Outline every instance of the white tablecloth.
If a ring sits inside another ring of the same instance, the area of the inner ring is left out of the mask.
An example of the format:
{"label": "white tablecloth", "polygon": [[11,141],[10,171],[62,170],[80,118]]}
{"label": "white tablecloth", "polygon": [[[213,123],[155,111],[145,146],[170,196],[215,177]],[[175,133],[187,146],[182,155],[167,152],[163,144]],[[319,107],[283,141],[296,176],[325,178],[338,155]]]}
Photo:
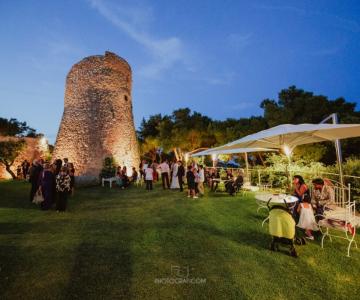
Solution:
{"label": "white tablecloth", "polygon": [[267,202],[271,199],[270,203],[275,204],[284,204],[284,199],[286,202],[287,203],[294,203],[298,201],[298,198],[295,197],[290,195],[284,194],[279,194],[261,193],[257,193],[255,196],[256,199],[260,201]]}

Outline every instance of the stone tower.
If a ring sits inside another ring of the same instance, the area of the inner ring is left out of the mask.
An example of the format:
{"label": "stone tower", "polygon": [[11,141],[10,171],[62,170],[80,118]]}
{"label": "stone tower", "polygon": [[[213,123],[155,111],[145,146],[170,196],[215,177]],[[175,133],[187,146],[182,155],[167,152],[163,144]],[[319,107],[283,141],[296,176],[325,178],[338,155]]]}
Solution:
{"label": "stone tower", "polygon": [[67,76],[66,83],[64,110],[54,149],[53,159],[66,157],[74,164],[76,175],[80,176],[80,181],[87,182],[97,180],[105,157],[113,156],[119,165],[126,166],[129,172],[133,166],[137,168],[139,164],[139,154],[133,118],[131,92],[132,78],[130,65],[123,59],[112,52],[105,52],[105,55],[98,55],[85,58],[73,66]]}

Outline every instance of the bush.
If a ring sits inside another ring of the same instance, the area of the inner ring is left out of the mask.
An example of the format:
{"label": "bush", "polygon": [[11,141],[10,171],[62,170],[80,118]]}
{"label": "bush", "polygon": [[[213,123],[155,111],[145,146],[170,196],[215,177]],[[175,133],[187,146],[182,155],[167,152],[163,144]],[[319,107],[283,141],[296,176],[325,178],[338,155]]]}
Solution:
{"label": "bush", "polygon": [[[251,175],[251,180],[252,184],[257,184],[259,180],[258,176],[260,175],[260,179],[261,183],[269,183],[276,188],[283,188],[288,186],[288,174],[291,177],[298,174],[302,176],[309,187],[313,178],[317,177],[328,178],[339,182],[339,176],[334,174],[339,174],[338,166],[336,165],[324,166],[321,162],[308,161],[301,159],[294,160],[289,164],[288,158],[282,155],[272,154],[267,157],[266,162],[268,166],[266,168],[260,167],[253,169]],[[343,174],[346,175],[356,176],[360,177],[360,158],[352,157],[346,160],[343,164]],[[350,182],[352,191],[352,196],[356,203],[357,210],[360,210],[360,178],[344,177],[344,182],[347,186]]]}
{"label": "bush", "polygon": [[104,159],[103,166],[103,167],[100,173],[100,178],[110,178],[115,176],[116,168],[116,166],[115,161],[113,157],[107,157]]}
{"label": "bush", "polygon": [[273,187],[284,187],[289,185],[288,178],[289,176],[291,180],[294,175],[301,175],[308,184],[310,184],[313,178],[321,176],[321,173],[327,171],[326,167],[320,162],[306,161],[302,159],[293,160],[289,165],[289,161],[287,157],[283,155],[272,154],[267,157],[266,162],[268,166],[264,169],[263,167],[255,168],[253,173],[251,175],[252,183],[258,183],[258,169],[260,172],[260,178],[262,183],[271,183]]}

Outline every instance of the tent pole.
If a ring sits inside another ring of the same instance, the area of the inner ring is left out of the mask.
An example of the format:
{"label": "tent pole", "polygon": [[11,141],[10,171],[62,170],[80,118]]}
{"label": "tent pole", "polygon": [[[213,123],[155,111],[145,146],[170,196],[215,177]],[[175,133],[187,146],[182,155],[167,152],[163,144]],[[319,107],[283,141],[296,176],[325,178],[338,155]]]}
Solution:
{"label": "tent pole", "polygon": [[246,152],[244,154],[246,169],[246,177],[248,182],[250,181],[249,178],[249,169],[248,160],[248,156]]}
{"label": "tent pole", "polygon": [[[341,184],[342,188],[344,185],[343,173],[342,164],[342,157],[341,144],[339,139],[335,140],[335,145],[337,160],[339,171],[339,180]],[[321,120],[321,124],[324,123],[330,119],[331,119],[333,124],[339,124],[338,116],[337,113],[334,113],[330,115],[322,121]]]}

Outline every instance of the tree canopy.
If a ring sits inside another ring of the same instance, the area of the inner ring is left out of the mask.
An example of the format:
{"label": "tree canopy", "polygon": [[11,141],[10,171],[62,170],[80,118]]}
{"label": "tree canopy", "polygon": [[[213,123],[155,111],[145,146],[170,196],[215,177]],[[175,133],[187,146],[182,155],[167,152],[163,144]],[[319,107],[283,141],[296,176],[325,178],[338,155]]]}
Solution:
{"label": "tree canopy", "polygon": [[12,178],[16,179],[16,176],[12,170],[11,171],[11,166],[12,166],[15,160],[25,146],[25,142],[22,138],[21,140],[13,141],[12,140],[6,141],[0,141],[0,163],[2,163],[5,167],[7,171],[11,174]]}
{"label": "tree canopy", "polygon": [[[337,112],[341,123],[360,123],[360,112],[356,110],[356,103],[348,102],[343,98],[332,100],[325,96],[319,95],[291,86],[289,88],[281,90],[278,95],[278,99],[264,99],[259,106],[263,109],[263,115],[237,119],[231,118],[221,121],[212,119],[188,108],[181,108],[176,110],[170,115],[164,115],[158,114],[150,116],[148,120],[143,119],[138,132],[138,136],[141,144],[142,153],[152,157],[157,150],[161,149],[165,152],[187,152],[197,148],[218,146],[242,137],[277,125],[289,123],[293,124],[308,123],[318,123],[331,114]],[[320,160],[324,162],[334,162],[335,156],[334,146],[330,143],[320,143],[322,144],[306,145],[297,147],[295,153],[297,157],[310,160]],[[352,139],[341,142],[344,146],[344,156],[350,156],[360,145],[360,139]]]}
{"label": "tree canopy", "polygon": [[7,119],[5,118],[1,118],[0,116],[0,135],[7,136],[29,137],[33,137],[37,136],[36,130],[28,126],[26,122],[21,122],[14,118]]}

